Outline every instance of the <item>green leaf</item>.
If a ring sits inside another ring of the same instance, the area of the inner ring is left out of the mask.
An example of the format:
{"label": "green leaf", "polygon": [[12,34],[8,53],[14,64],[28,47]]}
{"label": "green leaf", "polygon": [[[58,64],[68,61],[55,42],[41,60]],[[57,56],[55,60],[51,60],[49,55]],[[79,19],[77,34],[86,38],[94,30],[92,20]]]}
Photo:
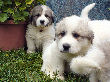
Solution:
{"label": "green leaf", "polygon": [[22,5],[21,4],[21,3],[17,1],[15,1],[16,6]]}
{"label": "green leaf", "polygon": [[4,0],[4,4],[12,4],[12,0]]}
{"label": "green leaf", "polygon": [[13,18],[16,20],[19,19],[20,15],[21,14],[17,12],[13,14]]}
{"label": "green leaf", "polygon": [[7,20],[7,18],[9,18],[7,14],[6,13],[2,13],[1,15],[0,13],[0,22],[3,22]]}
{"label": "green leaf", "polygon": [[9,8],[8,11],[10,14],[14,14],[14,10],[11,8]]}
{"label": "green leaf", "polygon": [[37,2],[39,2],[41,4],[45,4],[46,0],[37,0]]}
{"label": "green leaf", "polygon": [[22,11],[26,9],[26,7],[24,6],[22,6],[18,8],[20,9],[18,10]]}
{"label": "green leaf", "polygon": [[6,6],[5,5],[2,9],[3,12],[7,12],[8,11],[8,7]]}
{"label": "green leaf", "polygon": [[25,11],[23,13],[24,16],[28,16],[29,14],[29,12]]}
{"label": "green leaf", "polygon": [[24,17],[22,13],[24,12],[18,12],[20,13],[16,12],[17,13],[13,14],[13,18],[15,23],[18,23],[19,21],[22,22],[20,21],[25,21],[25,15]]}
{"label": "green leaf", "polygon": [[25,0],[26,4],[33,4],[31,3],[35,0],[26,0],[26,2]]}
{"label": "green leaf", "polygon": [[14,14],[14,10],[11,8],[10,8],[6,7],[8,8],[4,8],[4,12],[12,14]]}
{"label": "green leaf", "polygon": [[3,1],[1,0],[0,1],[0,6],[4,5],[3,4]]}

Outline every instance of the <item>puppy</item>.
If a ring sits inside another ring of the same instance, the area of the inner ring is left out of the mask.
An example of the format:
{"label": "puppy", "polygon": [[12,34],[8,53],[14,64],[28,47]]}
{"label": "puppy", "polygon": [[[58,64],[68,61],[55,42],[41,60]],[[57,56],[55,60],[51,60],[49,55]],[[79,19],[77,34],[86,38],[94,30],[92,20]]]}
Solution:
{"label": "puppy", "polygon": [[91,46],[86,55],[82,57],[80,56],[72,59],[70,66],[70,67],[72,70],[73,71],[76,73],[83,74],[89,74],[90,76],[90,82],[110,82],[110,21],[104,20],[97,20],[93,21],[90,21],[89,24],[90,27],[94,33],[94,37],[92,46]]}
{"label": "puppy", "polygon": [[[43,59],[43,64],[41,69],[45,74],[50,75],[51,79],[52,78],[56,75],[53,74],[57,73],[57,77],[60,79],[64,80],[64,75],[63,77],[64,69],[64,61],[67,61],[69,63],[73,57],[75,57],[81,55],[83,56],[88,50],[88,47],[90,47],[92,40],[93,36],[93,32],[89,29],[87,29],[88,27],[88,18],[86,21],[86,15],[92,8],[95,4],[90,4],[90,5],[83,9],[81,16],[81,17],[74,15],[69,17],[63,18],[60,22],[56,24],[56,40],[44,51],[42,59]],[[79,30],[83,30],[83,32],[81,31]]]}
{"label": "puppy", "polygon": [[48,46],[51,44],[54,39],[55,35],[54,25],[54,21],[53,16],[54,18],[53,12],[50,8],[45,5],[40,5],[42,6],[37,6],[33,8],[30,14],[30,24],[26,27],[28,27],[26,33],[27,48],[28,47],[27,53],[31,53],[35,52],[35,50],[36,48],[40,50],[43,49],[43,50]]}

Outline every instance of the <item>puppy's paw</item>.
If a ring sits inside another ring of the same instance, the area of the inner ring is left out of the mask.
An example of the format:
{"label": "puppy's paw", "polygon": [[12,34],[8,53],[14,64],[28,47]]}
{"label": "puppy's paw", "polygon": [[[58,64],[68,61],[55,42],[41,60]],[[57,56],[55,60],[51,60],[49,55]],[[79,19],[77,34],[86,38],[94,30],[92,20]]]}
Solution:
{"label": "puppy's paw", "polygon": [[100,69],[99,65],[95,62],[91,60],[81,57],[76,57],[78,58],[73,58],[70,64],[70,66],[71,70],[77,73],[82,74],[88,74],[97,69]]}
{"label": "puppy's paw", "polygon": [[51,74],[49,75],[51,79],[57,78],[61,80],[64,80],[64,76],[63,75],[59,75]]}
{"label": "puppy's paw", "polygon": [[58,75],[57,78],[62,80],[66,80],[65,79],[63,75]]}
{"label": "puppy's paw", "polygon": [[42,71],[48,76],[52,79],[57,78],[63,80],[64,80],[64,78],[63,73],[62,75],[58,73],[60,72],[54,73],[56,72],[52,71],[52,69],[42,67],[41,70]]}
{"label": "puppy's paw", "polygon": [[35,51],[27,50],[27,53],[35,53]]}

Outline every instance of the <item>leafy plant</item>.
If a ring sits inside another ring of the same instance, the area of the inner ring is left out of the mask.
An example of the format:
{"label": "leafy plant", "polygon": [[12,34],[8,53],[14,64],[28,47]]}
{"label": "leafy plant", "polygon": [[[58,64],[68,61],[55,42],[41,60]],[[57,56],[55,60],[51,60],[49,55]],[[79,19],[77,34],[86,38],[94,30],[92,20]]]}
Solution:
{"label": "leafy plant", "polygon": [[10,19],[14,20],[15,23],[19,23],[19,22],[27,20],[29,15],[29,11],[35,6],[39,4],[45,4],[45,1],[47,0],[0,0],[0,22],[5,22],[5,21]]}

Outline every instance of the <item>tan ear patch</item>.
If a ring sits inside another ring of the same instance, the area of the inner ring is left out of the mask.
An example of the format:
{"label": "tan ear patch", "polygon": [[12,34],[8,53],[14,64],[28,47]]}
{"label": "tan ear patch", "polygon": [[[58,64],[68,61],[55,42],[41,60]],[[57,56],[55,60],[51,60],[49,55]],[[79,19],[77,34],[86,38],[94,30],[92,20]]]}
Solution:
{"label": "tan ear patch", "polygon": [[81,20],[80,20],[78,24],[76,30],[75,28],[74,32],[79,34],[81,38],[86,38],[92,43],[93,42],[94,34],[92,30],[90,28],[88,24],[88,21],[83,19]]}

